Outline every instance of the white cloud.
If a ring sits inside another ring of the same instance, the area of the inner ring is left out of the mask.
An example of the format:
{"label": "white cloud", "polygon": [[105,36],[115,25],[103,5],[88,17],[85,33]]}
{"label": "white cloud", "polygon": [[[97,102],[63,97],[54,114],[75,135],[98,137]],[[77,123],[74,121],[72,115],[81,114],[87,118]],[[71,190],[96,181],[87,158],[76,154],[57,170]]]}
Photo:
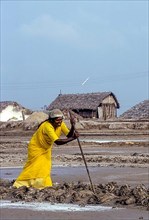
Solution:
{"label": "white cloud", "polygon": [[127,26],[120,27],[119,23],[113,23],[107,18],[81,10],[75,20],[75,23],[69,20],[65,22],[59,19],[59,20],[47,14],[38,17],[31,21],[27,24],[22,25],[21,30],[25,36],[27,35],[29,36],[46,38],[51,40],[51,39],[62,42],[67,42],[74,43],[72,44],[81,48],[94,49],[102,49],[106,47],[111,48],[121,49],[125,49],[125,50],[130,48],[130,43],[131,36],[135,38],[135,36],[141,35],[142,32],[133,33],[134,28]]}
{"label": "white cloud", "polygon": [[71,41],[76,39],[79,37],[78,34],[75,24],[69,23],[65,23],[61,21],[57,20],[53,18],[49,15],[43,15],[35,19],[28,24],[24,24],[21,28],[21,31],[26,34],[32,36],[37,36],[49,38],[67,40]]}

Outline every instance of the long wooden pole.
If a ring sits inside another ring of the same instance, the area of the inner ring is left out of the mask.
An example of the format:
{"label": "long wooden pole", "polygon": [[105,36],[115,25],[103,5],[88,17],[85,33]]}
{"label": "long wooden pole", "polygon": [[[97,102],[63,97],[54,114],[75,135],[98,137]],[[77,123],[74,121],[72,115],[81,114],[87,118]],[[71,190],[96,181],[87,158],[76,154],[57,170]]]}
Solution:
{"label": "long wooden pole", "polygon": [[[91,187],[91,189],[93,192],[94,194],[95,192],[95,190],[91,179],[89,171],[85,157],[83,151],[79,138],[77,138],[77,140],[81,153],[83,159],[86,169],[90,183]],[[72,115],[70,111],[69,112],[70,118],[72,118]],[[75,127],[74,125],[74,128],[76,131]]]}

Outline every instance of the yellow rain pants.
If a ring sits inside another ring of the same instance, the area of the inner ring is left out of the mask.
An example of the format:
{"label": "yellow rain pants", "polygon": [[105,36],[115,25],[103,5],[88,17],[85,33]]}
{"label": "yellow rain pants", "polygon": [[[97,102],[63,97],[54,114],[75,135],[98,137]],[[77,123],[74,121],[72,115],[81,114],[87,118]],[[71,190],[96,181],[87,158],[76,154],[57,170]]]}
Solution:
{"label": "yellow rain pants", "polygon": [[69,130],[64,122],[62,122],[61,126],[55,129],[54,128],[50,122],[47,121],[42,124],[41,125],[34,134],[31,139],[28,146],[28,158],[26,163],[22,171],[16,180],[13,185],[14,186],[18,188],[22,186],[32,187],[40,189],[47,187],[52,186],[51,174],[52,160],[51,162],[52,147],[54,142],[60,137],[62,133],[66,135],[67,136],[69,132]]}

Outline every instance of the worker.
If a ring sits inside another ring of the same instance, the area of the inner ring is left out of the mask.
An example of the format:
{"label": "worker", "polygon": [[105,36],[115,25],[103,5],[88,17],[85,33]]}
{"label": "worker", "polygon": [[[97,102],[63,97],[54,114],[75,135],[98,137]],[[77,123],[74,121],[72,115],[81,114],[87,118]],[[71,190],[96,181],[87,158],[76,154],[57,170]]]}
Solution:
{"label": "worker", "polygon": [[[64,117],[63,113],[58,109],[54,109],[49,112],[49,118],[40,124],[38,128],[34,134],[33,135],[28,145],[28,156],[27,161],[22,171],[14,183],[13,186],[18,188],[22,186],[38,188],[39,189],[52,186],[51,172],[52,162],[51,155],[52,157],[52,147],[54,143],[57,145],[61,145],[65,144],[74,140],[79,136],[78,132],[76,132],[74,128],[75,124],[75,120],[71,116],[70,121],[71,127],[70,131],[63,121]],[[67,137],[63,138],[60,138],[61,134],[63,134]]]}

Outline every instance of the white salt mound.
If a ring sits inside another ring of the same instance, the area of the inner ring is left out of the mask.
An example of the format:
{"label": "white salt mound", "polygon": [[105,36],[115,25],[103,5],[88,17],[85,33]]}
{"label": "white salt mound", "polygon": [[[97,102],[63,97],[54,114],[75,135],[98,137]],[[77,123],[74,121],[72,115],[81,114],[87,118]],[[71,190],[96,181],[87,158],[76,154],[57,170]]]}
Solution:
{"label": "white salt mound", "polygon": [[[23,120],[23,117],[22,110],[15,110],[14,107],[15,106],[9,105],[7,107],[0,112],[0,121],[4,122],[11,121],[16,121]],[[27,119],[29,115],[24,114],[24,118]]]}

